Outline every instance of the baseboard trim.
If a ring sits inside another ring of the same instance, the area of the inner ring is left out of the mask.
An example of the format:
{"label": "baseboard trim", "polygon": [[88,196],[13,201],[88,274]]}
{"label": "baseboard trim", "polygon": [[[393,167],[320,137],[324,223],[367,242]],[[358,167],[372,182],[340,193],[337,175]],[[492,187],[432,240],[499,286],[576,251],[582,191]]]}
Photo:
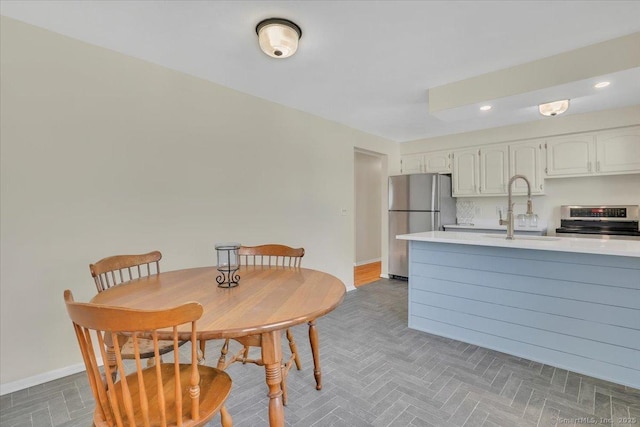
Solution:
{"label": "baseboard trim", "polygon": [[354,263],[355,268],[356,267],[368,264],[377,262],[381,262],[381,258],[378,258],[374,259],[366,260]]}
{"label": "baseboard trim", "polygon": [[33,376],[8,383],[0,384],[0,396],[11,393],[48,382],[81,372],[86,370],[84,363],[77,364],[54,370],[46,372]]}

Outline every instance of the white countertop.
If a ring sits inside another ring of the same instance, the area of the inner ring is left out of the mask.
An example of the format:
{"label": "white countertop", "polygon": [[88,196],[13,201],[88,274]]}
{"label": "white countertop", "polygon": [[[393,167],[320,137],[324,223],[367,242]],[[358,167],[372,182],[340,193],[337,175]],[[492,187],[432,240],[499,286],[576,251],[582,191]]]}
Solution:
{"label": "white countertop", "polygon": [[551,236],[520,236],[516,235],[514,240],[506,240],[506,235],[456,232],[450,231],[434,231],[395,236],[399,239],[421,241],[486,246],[566,252],[637,257],[640,258],[640,241],[620,240],[605,240],[581,238],[574,238]]}

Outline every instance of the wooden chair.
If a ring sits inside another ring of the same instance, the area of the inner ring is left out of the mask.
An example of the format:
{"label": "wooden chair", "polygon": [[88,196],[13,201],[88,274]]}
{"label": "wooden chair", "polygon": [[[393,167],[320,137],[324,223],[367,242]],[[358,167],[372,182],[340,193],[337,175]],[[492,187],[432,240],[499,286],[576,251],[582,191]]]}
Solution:
{"label": "wooden chair", "polygon": [[160,273],[159,262],[163,255],[158,251],[154,251],[146,254],[136,255],[118,255],[109,257],[102,259],[94,264],[90,264],[90,270],[98,291],[101,292],[120,283],[147,276]]}
{"label": "wooden chair", "polygon": [[[224,405],[231,389],[232,381],[226,373],[216,368],[197,365],[196,322],[202,315],[203,309],[200,304],[193,302],[165,310],[139,310],[85,303],[74,302],[71,291],[65,290],[64,297],[68,313],[72,320],[96,403],[93,422],[96,427],[133,426],[202,426],[220,411],[222,427],[232,427],[232,420]],[[172,363],[161,363],[158,342],[158,329],[164,329],[165,334],[171,334],[175,359]],[[179,339],[178,327],[182,325],[191,327],[181,334],[189,334],[192,347],[190,363],[181,364],[178,348]],[[114,373],[108,363],[104,365],[104,376],[98,365],[99,359],[106,360],[104,336],[110,336],[114,344],[116,359],[115,368],[121,380],[113,381]],[[142,333],[154,343],[155,364],[150,367],[142,368],[140,342]],[[130,364],[127,372],[118,338],[121,334],[129,334],[133,343],[135,364]]]}
{"label": "wooden chair", "polygon": [[257,246],[241,246],[238,252],[240,265],[251,266],[275,266],[293,268],[300,268],[302,258],[305,253],[304,248],[292,248],[284,245],[274,244],[268,244]]}
{"label": "wooden chair", "polygon": [[[159,261],[163,257],[160,251],[154,251],[146,254],[134,255],[120,255],[112,256],[102,259],[94,264],[90,264],[90,271],[99,293],[123,282],[160,273]],[[148,359],[148,365],[152,365],[154,360],[154,346],[153,341],[145,339],[139,339],[138,344],[140,348],[140,357],[144,359]],[[125,359],[134,359],[133,343],[130,338],[123,342],[120,336],[122,347],[122,357]],[[159,343],[159,350],[161,356],[173,350],[173,342],[161,340]],[[108,362],[113,366],[113,356],[110,352]],[[107,336],[107,345],[111,346],[111,340]],[[181,340],[180,345],[185,343]]]}
{"label": "wooden chair", "polygon": [[[249,266],[261,266],[291,268],[300,268],[302,258],[305,252],[303,248],[292,248],[284,245],[274,244],[269,244],[252,247],[242,245],[238,252],[240,265]],[[264,364],[261,358],[249,358],[250,347],[261,347],[261,335],[247,336],[233,339],[243,345],[242,349],[227,360],[227,355],[229,347],[229,339],[226,339],[221,351],[221,355],[217,367],[224,370],[234,362],[253,363],[260,366]],[[283,363],[283,371],[282,378],[283,404],[287,404],[287,396],[286,377],[294,362],[297,369],[301,370],[301,364],[293,334],[290,329],[286,329],[286,336],[288,340],[291,354],[287,361]]]}

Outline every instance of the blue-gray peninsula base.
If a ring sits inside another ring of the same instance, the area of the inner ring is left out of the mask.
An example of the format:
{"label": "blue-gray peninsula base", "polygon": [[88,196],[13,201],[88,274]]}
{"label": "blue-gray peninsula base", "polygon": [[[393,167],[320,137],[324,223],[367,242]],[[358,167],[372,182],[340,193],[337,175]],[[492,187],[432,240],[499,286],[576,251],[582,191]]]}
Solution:
{"label": "blue-gray peninsula base", "polygon": [[493,235],[480,236],[472,233],[429,232],[397,236],[410,242],[409,269],[409,327],[418,330],[462,341],[580,373],[640,389],[640,241],[609,241],[552,237],[529,237],[510,241]]}

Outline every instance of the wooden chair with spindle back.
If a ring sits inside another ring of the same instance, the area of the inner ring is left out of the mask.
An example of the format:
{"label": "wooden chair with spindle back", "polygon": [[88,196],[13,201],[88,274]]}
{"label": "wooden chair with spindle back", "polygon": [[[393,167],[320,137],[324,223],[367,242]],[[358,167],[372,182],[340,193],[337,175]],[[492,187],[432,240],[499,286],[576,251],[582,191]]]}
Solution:
{"label": "wooden chair with spindle back", "polygon": [[[274,244],[268,244],[257,246],[240,246],[238,253],[240,266],[257,266],[291,268],[300,268],[302,258],[305,253],[304,248],[292,248],[286,245]],[[227,338],[221,350],[221,355],[217,367],[224,370],[234,362],[251,363],[262,366],[263,362],[261,358],[249,358],[250,347],[261,347],[261,335],[254,335],[233,339],[243,345],[242,349],[226,360],[230,342]],[[290,329],[286,329],[286,336],[288,340],[291,354],[287,361],[283,363],[283,378],[281,386],[283,393],[283,404],[287,404],[287,397],[286,377],[294,362],[297,369],[301,370],[301,364],[293,334]],[[204,355],[204,342],[201,340],[201,350]]]}
{"label": "wooden chair with spindle back", "polygon": [[258,246],[241,246],[238,251],[239,261],[239,265],[252,266],[271,266],[295,268],[300,268],[302,258],[305,253],[304,248],[292,248],[286,245],[274,244],[267,244]]}
{"label": "wooden chair with spindle back", "polygon": [[[176,307],[162,310],[140,310],[75,302],[70,290],[65,290],[64,297],[68,313],[72,321],[96,404],[93,420],[95,427],[135,426],[202,426],[220,411],[222,427],[232,427],[232,420],[224,405],[231,389],[232,381],[226,373],[216,368],[197,364],[196,322],[202,315],[203,309],[200,304],[193,302]],[[172,337],[174,361],[170,363],[161,363],[159,351],[159,331]],[[106,358],[104,337],[110,336],[114,344],[116,359],[115,369],[120,379],[114,382],[115,373],[109,365],[105,363],[103,376],[98,363]],[[142,335],[154,344],[155,365],[142,368],[140,342]],[[125,366],[118,337],[124,334],[130,335],[133,345],[135,363]],[[181,325],[181,340],[188,335],[192,346],[190,363],[180,364],[178,329]]]}
{"label": "wooden chair with spindle back", "polygon": [[[100,260],[94,264],[90,264],[90,271],[95,283],[98,293],[127,281],[133,280],[160,273],[159,262],[163,255],[158,251],[153,251],[145,254],[135,255],[117,255],[108,257]],[[148,365],[153,364],[154,358],[154,345],[151,340],[139,339],[138,342],[140,349],[141,358],[148,359]],[[120,337],[122,348],[122,357],[126,359],[132,359],[134,355],[131,339]],[[173,350],[173,342],[161,340],[159,343],[159,350],[161,356]],[[109,359],[107,362],[113,366],[113,355],[109,352]],[[109,337],[107,337],[107,346],[112,344]],[[180,345],[185,343],[181,340]]]}
{"label": "wooden chair with spindle back", "polygon": [[102,259],[94,264],[90,264],[90,268],[91,274],[94,279],[98,292],[101,292],[111,287],[119,284],[125,281],[129,281],[138,278],[160,273],[159,262],[163,255],[158,251],[153,251],[146,254],[134,255],[120,255],[112,256]]}

